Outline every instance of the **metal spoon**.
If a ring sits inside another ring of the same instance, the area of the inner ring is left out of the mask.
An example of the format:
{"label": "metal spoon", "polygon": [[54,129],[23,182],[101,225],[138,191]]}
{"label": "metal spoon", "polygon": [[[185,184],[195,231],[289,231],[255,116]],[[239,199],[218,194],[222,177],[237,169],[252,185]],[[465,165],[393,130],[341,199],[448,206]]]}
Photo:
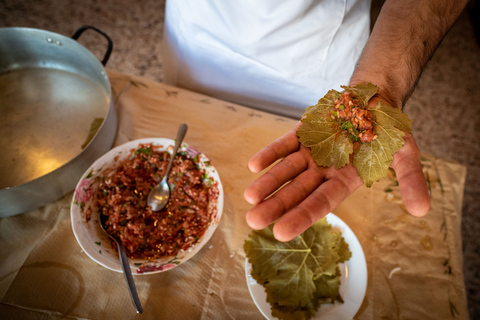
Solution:
{"label": "metal spoon", "polygon": [[147,203],[151,207],[153,211],[158,211],[164,208],[167,204],[170,197],[170,188],[168,184],[168,177],[172,168],[173,162],[179,148],[185,136],[188,129],[187,124],[181,124],[178,129],[177,136],[175,142],[175,146],[169,163],[165,174],[163,178],[160,183],[153,188],[149,193]]}
{"label": "metal spoon", "polygon": [[107,217],[100,213],[100,223],[101,227],[109,237],[113,239],[117,244],[121,265],[132,301],[137,313],[142,314],[143,310],[141,303],[138,296],[133,278],[128,260],[125,250],[121,242],[111,235],[106,231],[106,221]]}

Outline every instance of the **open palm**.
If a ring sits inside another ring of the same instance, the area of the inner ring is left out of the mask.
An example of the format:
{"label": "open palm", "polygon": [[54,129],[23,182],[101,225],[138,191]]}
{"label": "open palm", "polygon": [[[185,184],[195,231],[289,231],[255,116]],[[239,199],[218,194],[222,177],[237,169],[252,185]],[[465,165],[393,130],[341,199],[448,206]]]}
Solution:
{"label": "open palm", "polygon": [[[260,172],[278,160],[276,164],[249,186],[245,191],[244,196],[247,201],[255,206],[247,212],[246,221],[254,229],[262,229],[276,221],[274,228],[274,236],[281,241],[288,241],[300,234],[318,220],[322,218],[337,207],[343,200],[363,184],[355,169],[351,163],[339,169],[318,166],[313,159],[309,150],[299,143],[296,130],[301,125],[301,121],[294,128],[262,149],[251,158],[248,164],[249,169],[253,172]],[[394,156],[391,166],[395,171],[398,179],[403,200],[408,211],[415,216],[422,216],[426,214],[431,206],[426,181],[422,171],[420,160],[420,152],[411,134],[407,133],[404,138],[405,144]]]}

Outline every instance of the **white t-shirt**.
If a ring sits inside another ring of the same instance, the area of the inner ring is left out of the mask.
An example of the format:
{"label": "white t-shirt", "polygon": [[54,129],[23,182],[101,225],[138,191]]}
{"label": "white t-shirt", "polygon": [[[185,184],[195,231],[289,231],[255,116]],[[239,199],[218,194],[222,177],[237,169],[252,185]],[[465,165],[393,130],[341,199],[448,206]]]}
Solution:
{"label": "white t-shirt", "polygon": [[165,82],[229,101],[298,119],[307,107],[314,104],[331,89],[340,90],[340,85],[347,85],[360,54],[368,38],[370,22],[370,0],[242,0],[238,1],[224,0],[166,0],[164,43],[164,56]]}

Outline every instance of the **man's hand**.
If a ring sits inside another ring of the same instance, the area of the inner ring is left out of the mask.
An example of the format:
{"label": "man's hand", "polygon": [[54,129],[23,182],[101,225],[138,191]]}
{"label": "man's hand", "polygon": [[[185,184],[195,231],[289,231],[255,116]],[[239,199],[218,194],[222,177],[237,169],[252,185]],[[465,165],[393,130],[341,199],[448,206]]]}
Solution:
{"label": "man's hand", "polygon": [[[322,167],[318,166],[314,161],[309,150],[299,143],[296,131],[300,123],[283,136],[272,142],[253,156],[247,165],[251,171],[256,173],[261,171],[278,160],[281,160],[254,182],[245,191],[244,196],[248,202],[255,205],[247,214],[246,219],[250,227],[254,229],[262,229],[276,221],[273,231],[276,238],[280,241],[288,241],[300,234],[318,220],[322,218],[337,207],[344,199],[363,184],[354,167],[350,164],[339,169]],[[420,160],[420,152],[411,134],[406,133],[405,144],[395,155],[391,166],[396,172],[400,187],[403,200],[408,211],[415,216],[424,216],[430,208],[430,200],[426,181],[422,171]]]}

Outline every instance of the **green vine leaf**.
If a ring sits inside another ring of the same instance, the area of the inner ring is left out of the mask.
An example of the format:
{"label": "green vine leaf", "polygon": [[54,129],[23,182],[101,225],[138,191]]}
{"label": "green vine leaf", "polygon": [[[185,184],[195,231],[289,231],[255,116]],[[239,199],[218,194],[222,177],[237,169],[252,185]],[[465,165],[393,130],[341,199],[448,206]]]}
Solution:
{"label": "green vine leaf", "polygon": [[309,148],[316,163],[320,166],[329,167],[333,165],[337,168],[343,167],[350,162],[350,154],[353,154],[353,146],[347,133],[343,131],[338,131],[338,122],[330,117],[320,113],[308,114],[301,120],[302,124],[297,131],[300,143]]}
{"label": "green vine leaf", "polygon": [[357,84],[355,87],[345,86],[341,86],[346,92],[350,92],[354,94],[355,97],[361,101],[364,107],[368,106],[368,103],[371,98],[378,92],[378,87],[376,86],[371,83],[363,84],[365,83],[359,83],[361,84]]}
{"label": "green vine leaf", "polygon": [[324,217],[299,236],[288,242],[278,242],[273,235],[273,226],[257,231],[253,231],[245,242],[244,249],[247,257],[252,266],[252,276],[256,281],[264,286],[267,294],[267,300],[272,306],[273,312],[281,314],[283,320],[291,311],[306,315],[315,313],[321,303],[327,302],[342,301],[338,290],[340,285],[340,272],[338,268],[338,263],[344,262],[351,258],[351,253],[340,232],[334,232]]}
{"label": "green vine leaf", "polygon": [[377,139],[370,142],[364,143],[356,150],[353,159],[353,165],[357,168],[357,172],[364,182],[367,187],[371,187],[373,183],[378,181],[382,178],[386,176],[393,158],[394,153],[402,147],[404,143],[403,137],[405,133],[393,127],[377,125],[376,128]]}
{"label": "green vine leaf", "polygon": [[317,104],[312,106],[308,107],[303,115],[315,113],[325,114],[329,114],[329,112],[333,105],[340,95],[339,91],[333,90],[329,90],[325,96],[319,100]]}
{"label": "green vine leaf", "polygon": [[[375,136],[372,141],[360,142],[357,151],[353,151],[353,141],[359,141],[360,134],[358,130],[354,132],[356,136],[352,137],[348,132],[348,126],[352,127],[350,120],[359,122],[364,120],[349,118],[336,118],[339,104],[338,100],[342,93],[331,90],[315,105],[307,108],[301,120],[302,124],[296,131],[300,142],[311,151],[312,157],[319,166],[341,168],[350,162],[350,156],[353,152],[353,165],[367,187],[371,187],[373,183],[378,181],[386,176],[394,155],[404,144],[404,132],[411,132],[411,121],[406,114],[382,101],[372,107],[368,105],[369,101],[378,91],[378,87],[370,83],[365,84],[359,84],[353,87],[341,86],[346,92],[353,94],[355,99],[361,102],[357,107],[366,109],[370,115]],[[342,104],[340,110],[344,110]]]}
{"label": "green vine leaf", "polygon": [[381,124],[385,126],[391,126],[406,132],[411,132],[411,125],[412,121],[408,117],[406,114],[402,113],[400,109],[391,107],[391,106],[381,101],[375,106],[366,108],[375,116],[376,121]]}

